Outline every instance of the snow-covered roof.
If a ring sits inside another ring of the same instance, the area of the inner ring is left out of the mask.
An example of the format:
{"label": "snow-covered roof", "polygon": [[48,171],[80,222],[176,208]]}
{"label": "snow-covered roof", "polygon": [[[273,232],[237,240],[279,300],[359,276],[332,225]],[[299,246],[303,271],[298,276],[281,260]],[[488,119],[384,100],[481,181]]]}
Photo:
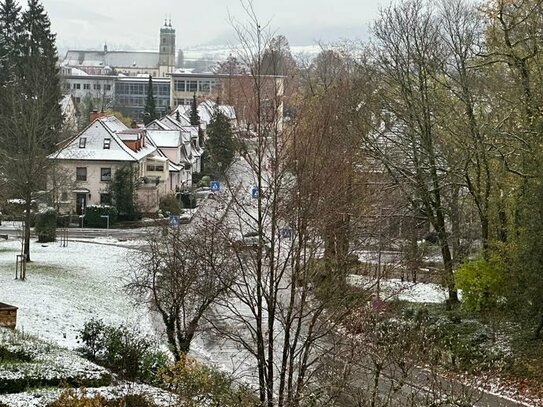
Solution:
{"label": "snow-covered roof", "polygon": [[175,164],[170,161],[169,162],[169,171],[172,172],[178,172],[182,170],[184,168],[180,165]]}
{"label": "snow-covered roof", "polygon": [[189,119],[190,111],[190,106],[184,105],[179,105],[177,108],[172,111],[169,115],[169,117],[177,121],[183,125],[190,125],[190,117]]}
{"label": "snow-covered roof", "polygon": [[[140,161],[147,156],[157,152],[156,147],[151,143],[147,143],[137,151],[133,151],[122,141],[121,137],[118,133],[129,130],[120,120],[113,116],[106,116],[97,119],[80,133],[69,141],[64,147],[49,156],[51,159],[70,160],[117,161],[128,161],[126,162]],[[104,148],[105,144],[105,139],[110,139],[109,148]],[[82,137],[86,140],[81,141]]]}
{"label": "snow-covered roof", "polygon": [[156,130],[148,129],[147,134],[148,138],[153,142],[153,144],[160,148],[178,148],[181,142],[181,136],[180,131],[176,130]]}
{"label": "snow-covered roof", "polygon": [[159,52],[155,51],[110,51],[106,52],[102,51],[76,50],[69,50],[66,55],[62,63],[63,65],[77,67],[77,66],[98,67],[103,67],[107,66],[125,68],[157,68],[159,64]]}
{"label": "snow-covered roof", "polygon": [[70,74],[73,76],[89,76],[87,75],[89,74],[84,71],[74,67],[71,67],[70,70]]}

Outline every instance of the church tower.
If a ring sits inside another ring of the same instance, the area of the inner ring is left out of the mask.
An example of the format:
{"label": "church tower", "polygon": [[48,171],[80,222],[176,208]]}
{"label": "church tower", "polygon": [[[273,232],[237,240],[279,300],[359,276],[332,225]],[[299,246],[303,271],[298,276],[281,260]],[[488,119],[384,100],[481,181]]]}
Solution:
{"label": "church tower", "polygon": [[175,30],[172,26],[170,21],[165,20],[164,25],[160,30],[159,62],[159,76],[164,77],[166,73],[169,73],[174,71],[176,63],[176,48],[175,44],[176,38]]}

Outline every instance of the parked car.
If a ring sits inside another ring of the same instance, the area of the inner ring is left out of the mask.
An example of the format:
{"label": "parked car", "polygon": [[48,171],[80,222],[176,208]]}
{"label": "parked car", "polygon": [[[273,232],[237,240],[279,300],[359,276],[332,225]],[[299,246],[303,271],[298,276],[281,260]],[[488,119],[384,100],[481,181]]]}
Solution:
{"label": "parked car", "polygon": [[179,223],[184,224],[190,223],[190,222],[192,218],[191,214],[187,213],[184,213],[179,216]]}
{"label": "parked car", "polygon": [[199,187],[201,188],[197,188],[193,191],[194,197],[195,195],[197,199],[214,198],[215,193],[208,187]]}

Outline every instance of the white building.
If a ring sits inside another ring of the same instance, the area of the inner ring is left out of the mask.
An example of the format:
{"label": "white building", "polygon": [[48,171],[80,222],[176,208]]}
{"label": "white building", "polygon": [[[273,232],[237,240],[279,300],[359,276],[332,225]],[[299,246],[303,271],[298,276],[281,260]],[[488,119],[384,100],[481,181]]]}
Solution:
{"label": "white building", "polygon": [[137,177],[137,200],[142,212],[157,212],[160,198],[167,193],[169,170],[168,161],[147,138],[145,129],[130,129],[113,116],[105,116],[97,119],[76,136],[64,142],[62,148],[49,156],[55,161],[53,173],[49,177],[51,188],[56,191],[57,204],[62,212],[73,212],[84,215],[86,205],[111,204],[110,183],[118,169],[127,165],[132,167]]}

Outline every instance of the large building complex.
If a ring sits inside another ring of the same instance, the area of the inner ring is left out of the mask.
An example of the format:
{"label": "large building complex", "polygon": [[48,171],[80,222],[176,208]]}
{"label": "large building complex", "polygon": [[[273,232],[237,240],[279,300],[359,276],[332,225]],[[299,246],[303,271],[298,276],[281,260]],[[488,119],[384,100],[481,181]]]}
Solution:
{"label": "large building complex", "polygon": [[[148,89],[149,77],[152,78],[156,110],[159,116],[163,116],[180,105],[190,105],[195,94],[199,100],[220,99],[221,103],[229,104],[235,107],[241,120],[254,123],[256,119],[254,100],[247,100],[248,95],[253,94],[254,81],[245,74],[221,74],[210,72],[194,72],[193,70],[176,67],[175,48],[176,40],[175,31],[170,22],[166,22],[160,30],[160,41],[158,51],[109,51],[105,45],[103,51],[69,50],[62,63],[61,70],[64,80],[64,89],[66,94],[71,94],[77,104],[92,99],[92,108],[102,111],[111,110],[118,111],[138,122],[142,121]],[[273,117],[282,117],[283,78],[279,76],[262,75],[260,82],[261,94],[266,100],[266,106],[262,106],[267,116],[270,111]]]}
{"label": "large building complex", "polygon": [[164,26],[160,29],[160,42],[158,51],[110,51],[105,44],[102,51],[88,50],[69,50],[66,55],[62,63],[63,66],[76,68],[90,75],[108,75],[114,73],[132,76],[141,75],[150,75],[154,77],[164,77],[166,74],[174,71],[176,67],[176,47],[175,49],[176,38],[175,29],[171,26],[171,22],[165,22]]}

